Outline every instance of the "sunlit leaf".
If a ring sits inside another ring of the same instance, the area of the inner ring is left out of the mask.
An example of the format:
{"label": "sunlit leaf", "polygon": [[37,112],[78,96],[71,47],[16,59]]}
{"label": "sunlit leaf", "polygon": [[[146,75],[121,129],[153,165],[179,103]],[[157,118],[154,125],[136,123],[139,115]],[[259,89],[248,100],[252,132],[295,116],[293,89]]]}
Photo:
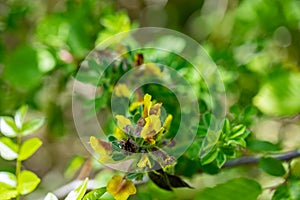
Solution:
{"label": "sunlit leaf", "polygon": [[65,170],[64,175],[65,177],[70,178],[74,176],[76,172],[80,169],[83,164],[85,160],[83,157],[79,156],[74,156],[76,157],[73,157],[68,165],[67,169]]}
{"label": "sunlit leaf", "polygon": [[3,200],[10,200],[16,197],[18,194],[17,190],[15,188],[7,187],[7,185],[4,185],[4,184],[0,182],[0,199]]}
{"label": "sunlit leaf", "polygon": [[103,195],[106,191],[106,187],[102,187],[102,188],[95,189],[91,191],[84,196],[83,200],[99,200]]}
{"label": "sunlit leaf", "polygon": [[30,139],[25,141],[21,146],[18,158],[19,161],[25,160],[34,154],[37,150],[42,145],[42,141],[38,138],[32,138]]}
{"label": "sunlit leaf", "polygon": [[280,72],[272,77],[269,81],[264,84],[258,93],[254,98],[254,103],[262,112],[266,114],[278,116],[287,115],[293,115],[300,112],[300,86],[299,88],[300,83],[300,74]]}
{"label": "sunlit leaf", "polygon": [[212,148],[214,149],[210,149],[212,150],[206,154],[207,155],[201,157],[201,164],[204,165],[208,164],[212,162],[217,158],[218,154],[218,152],[216,148]]}
{"label": "sunlit leaf", "polygon": [[9,172],[0,172],[0,183],[3,183],[8,185],[12,187],[16,187],[16,176],[13,174]]}
{"label": "sunlit leaf", "polygon": [[281,161],[277,159],[270,157],[262,157],[264,158],[260,158],[259,162],[259,166],[262,170],[271,175],[276,176],[283,176],[286,172],[283,166]]}
{"label": "sunlit leaf", "polygon": [[20,173],[20,177],[19,182],[20,180],[19,187],[16,189],[18,190],[20,194],[24,195],[32,192],[37,187],[40,182],[40,180],[38,176],[32,172],[30,171],[25,170]]}
{"label": "sunlit leaf", "polygon": [[7,160],[13,160],[17,158],[18,156],[17,152],[18,148],[17,144],[16,144],[9,138],[2,137],[1,139],[0,137],[0,153],[1,157]]}
{"label": "sunlit leaf", "polygon": [[17,111],[14,118],[15,119],[15,123],[19,130],[20,129],[21,129],[22,126],[26,115],[27,114],[28,106],[26,105],[24,105],[20,107]]}
{"label": "sunlit leaf", "polygon": [[13,119],[14,118],[8,117],[1,117],[0,120],[0,130],[2,134],[8,137],[16,137],[18,133],[18,129]]}
{"label": "sunlit leaf", "polygon": [[54,194],[50,193],[48,193],[44,199],[45,200],[58,200],[58,199]]}
{"label": "sunlit leaf", "polygon": [[65,199],[66,200],[81,200],[84,195],[86,191],[88,180],[88,178],[86,178],[81,185],[74,190],[69,193]]}
{"label": "sunlit leaf", "polygon": [[30,120],[24,123],[21,131],[21,134],[24,136],[31,134],[38,130],[43,124],[44,123],[44,119],[42,118],[37,118]]}
{"label": "sunlit leaf", "polygon": [[240,199],[247,200],[257,200],[257,198],[262,191],[262,189],[260,185],[256,181],[244,178],[236,178],[238,179],[233,179],[226,182],[218,185],[212,188],[207,188],[203,190],[197,195],[196,200],[236,200]]}
{"label": "sunlit leaf", "polygon": [[231,131],[229,137],[231,139],[233,139],[241,136],[246,133],[246,127],[243,125],[236,125],[238,126],[234,126]]}
{"label": "sunlit leaf", "polygon": [[116,175],[112,177],[112,179],[108,182],[107,187],[107,192],[111,194],[117,200],[124,200],[128,199],[129,196],[134,194],[136,193],[136,189],[135,186],[132,181],[128,180],[122,176]]}
{"label": "sunlit leaf", "polygon": [[224,120],[223,131],[226,135],[230,133],[231,128],[230,123],[228,119],[226,119]]}

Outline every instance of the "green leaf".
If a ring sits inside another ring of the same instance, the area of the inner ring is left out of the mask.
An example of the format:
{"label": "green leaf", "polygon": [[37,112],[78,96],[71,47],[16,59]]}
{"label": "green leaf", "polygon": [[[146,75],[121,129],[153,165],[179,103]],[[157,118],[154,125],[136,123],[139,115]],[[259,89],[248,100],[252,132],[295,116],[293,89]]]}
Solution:
{"label": "green leaf", "polygon": [[14,118],[8,117],[1,117],[0,120],[0,130],[2,134],[8,137],[16,137],[18,133],[18,129],[13,119]]}
{"label": "green leaf", "polygon": [[279,185],[281,186],[277,187],[272,197],[272,200],[291,200],[289,190],[286,184],[282,184],[284,185]]}
{"label": "green leaf", "polygon": [[84,196],[83,200],[96,200],[100,199],[101,195],[102,197],[103,195],[106,191],[106,187],[102,187],[102,188],[95,189],[91,191]]}
{"label": "green leaf", "polygon": [[207,188],[203,190],[197,195],[196,200],[241,200],[239,199],[246,200],[257,200],[257,198],[262,191],[260,184],[253,180],[248,179],[244,178],[237,178],[228,181],[224,183],[218,185],[212,188]]}
{"label": "green leaf", "polygon": [[19,130],[20,129],[21,129],[22,126],[26,115],[27,114],[28,106],[26,105],[24,105],[20,107],[17,111],[14,118],[15,119],[15,123]]}
{"label": "green leaf", "polygon": [[40,128],[43,124],[44,123],[44,119],[42,118],[38,118],[34,119],[33,119],[29,121],[28,121],[25,123],[24,124],[21,131],[22,136],[25,136],[30,134],[34,132]]}
{"label": "green leaf", "polygon": [[58,198],[52,193],[48,193],[44,199],[45,200],[58,200]]}
{"label": "green leaf", "polygon": [[216,159],[218,155],[218,151],[215,149],[214,149],[209,153],[205,156],[206,157],[201,158],[201,164],[204,165],[208,164],[212,162]]}
{"label": "green leaf", "polygon": [[259,162],[259,166],[262,170],[271,175],[276,176],[283,176],[286,172],[283,166],[281,161],[277,159],[270,157],[262,157],[264,158],[260,158]]}
{"label": "green leaf", "polygon": [[231,131],[229,137],[231,139],[237,138],[237,137],[241,136],[246,133],[246,127],[243,125],[236,125],[238,126],[234,126]]}
{"label": "green leaf", "polygon": [[35,153],[40,146],[42,145],[42,141],[38,138],[31,138],[23,143],[20,149],[19,156],[18,155],[18,160],[23,161],[21,160],[25,160]]}
{"label": "green leaf", "polygon": [[18,188],[17,188],[20,194],[24,195],[32,192],[37,187],[40,182],[40,180],[38,176],[32,172],[30,171],[25,170],[20,173],[20,184]]}
{"label": "green leaf", "polygon": [[272,76],[270,80],[263,85],[257,95],[253,98],[254,105],[258,107],[263,113],[270,115],[278,116],[293,115],[299,113],[300,109],[300,86],[299,88],[300,82],[300,73],[289,73],[280,71],[275,74],[269,75]]}
{"label": "green leaf", "polygon": [[16,176],[13,174],[9,172],[0,172],[0,183],[3,183],[9,186],[10,187],[14,187],[12,188],[16,187],[17,183],[16,185]]}
{"label": "green leaf", "polygon": [[219,151],[217,158],[216,157],[217,165],[220,169],[225,163],[226,163],[227,159],[226,155],[224,153],[220,152]]}
{"label": "green leaf", "polygon": [[14,86],[19,89],[28,90],[38,85],[41,81],[42,73],[39,69],[38,67],[37,52],[36,50],[29,46],[23,46],[19,47],[8,56],[6,57],[8,58],[5,62],[5,67],[3,70],[3,74],[2,74],[4,79],[10,82],[10,84]]}
{"label": "green leaf", "polygon": [[17,158],[18,156],[17,152],[18,148],[18,146],[9,138],[4,137],[0,138],[0,153],[1,157],[7,160],[13,160]]}
{"label": "green leaf", "polygon": [[201,160],[207,156],[207,155],[211,153],[211,152],[214,148],[218,141],[221,134],[221,131],[216,132],[214,131],[209,130],[203,142],[201,149],[200,158]]}
{"label": "green leaf", "polygon": [[75,190],[71,191],[65,199],[66,200],[81,200],[84,195],[86,191],[87,186],[88,178],[86,178],[81,185],[76,188]]}
{"label": "green leaf", "polygon": [[80,169],[83,164],[85,160],[83,157],[79,156],[74,156],[76,157],[73,157],[68,165],[67,169],[65,170],[64,175],[65,177],[70,178],[74,176],[76,172]]}
{"label": "green leaf", "polygon": [[132,172],[134,173],[128,173],[126,176],[127,179],[132,180],[142,180],[143,176],[143,173],[138,173]]}
{"label": "green leaf", "polygon": [[15,188],[11,188],[7,187],[1,183],[0,184],[0,199],[3,200],[10,200],[16,197],[18,194],[17,190]]}
{"label": "green leaf", "polygon": [[254,151],[255,152],[276,152],[281,150],[281,148],[279,146],[268,141],[258,140],[253,140],[255,141],[251,141],[248,146],[250,150]]}
{"label": "green leaf", "polygon": [[227,134],[226,135],[230,133],[230,129],[231,129],[230,123],[228,119],[225,119],[224,122],[223,129],[223,133]]}
{"label": "green leaf", "polygon": [[291,180],[289,189],[290,191],[291,199],[296,200],[300,199],[300,182],[299,180],[297,181],[292,181]]}

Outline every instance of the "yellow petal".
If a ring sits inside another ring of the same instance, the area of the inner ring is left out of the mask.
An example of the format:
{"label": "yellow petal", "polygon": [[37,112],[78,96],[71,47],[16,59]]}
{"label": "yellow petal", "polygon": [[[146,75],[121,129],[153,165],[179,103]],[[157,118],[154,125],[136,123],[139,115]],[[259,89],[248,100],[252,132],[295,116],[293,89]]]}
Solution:
{"label": "yellow petal", "polygon": [[110,155],[112,151],[111,143],[105,142],[100,140],[93,136],[91,136],[90,139],[90,144],[91,146],[97,154],[99,154],[100,157],[98,161],[101,163],[115,163],[115,162],[111,157]]}
{"label": "yellow petal", "polygon": [[119,83],[121,84],[117,84],[114,88],[114,92],[116,96],[120,97],[124,97],[129,98],[130,96],[130,92],[128,88],[125,84]]}
{"label": "yellow petal", "polygon": [[133,111],[134,110],[138,107],[144,103],[142,102],[135,102],[131,103],[131,104],[129,108],[129,111]]}
{"label": "yellow petal", "polygon": [[151,168],[152,166],[151,165],[151,161],[150,161],[148,156],[145,154],[143,154],[140,160],[137,165],[139,168],[145,168],[146,167]]}
{"label": "yellow petal", "polygon": [[141,132],[141,137],[145,138],[144,139],[148,138],[148,136],[153,136],[159,131],[161,127],[161,123],[160,119],[158,115],[150,115],[149,117],[145,118],[146,123]]}
{"label": "yellow petal", "polygon": [[114,136],[119,140],[126,138],[127,138],[126,134],[123,132],[125,131],[123,131],[119,128],[117,127],[114,132]]}
{"label": "yellow petal", "polygon": [[169,114],[166,119],[163,125],[163,126],[165,130],[169,130],[170,128],[173,117],[171,114]]}
{"label": "yellow petal", "polygon": [[112,179],[108,182],[107,187],[107,192],[111,194],[117,200],[127,200],[129,196],[136,193],[136,189],[135,186],[132,181],[126,179],[121,176],[117,175],[116,175],[112,177]]}
{"label": "yellow petal", "polygon": [[131,121],[124,116],[122,115],[116,115],[115,117],[117,120],[117,126],[123,130],[125,128],[127,127],[125,126],[131,126]]}
{"label": "yellow petal", "polygon": [[143,116],[144,118],[148,117],[151,105],[152,105],[151,98],[152,98],[151,95],[147,94],[145,95],[144,96],[144,101]]}
{"label": "yellow petal", "polygon": [[161,109],[162,103],[158,103],[154,104],[150,109],[150,113],[149,111],[150,115],[154,114],[152,115],[160,115],[160,111]]}

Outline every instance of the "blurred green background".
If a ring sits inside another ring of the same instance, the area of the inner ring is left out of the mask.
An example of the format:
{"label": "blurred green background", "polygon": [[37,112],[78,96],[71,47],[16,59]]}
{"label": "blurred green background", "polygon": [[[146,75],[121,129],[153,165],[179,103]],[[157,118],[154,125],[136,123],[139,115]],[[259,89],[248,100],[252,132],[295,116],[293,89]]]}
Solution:
{"label": "blurred green background", "polygon": [[[95,46],[105,39],[119,32],[129,30],[136,27],[153,26],[170,28],[186,34],[200,43],[218,66],[226,88],[227,102],[227,110],[233,115],[240,115],[246,107],[253,107],[257,114],[253,124],[249,124],[257,138],[280,144],[285,151],[300,147],[300,125],[299,121],[300,101],[300,0],[192,0],[188,1],[176,0],[107,0],[103,1],[91,0],[50,0],[44,1],[0,0],[0,115],[12,115],[21,104],[29,104],[32,116],[46,116],[46,124],[38,135],[44,140],[44,145],[35,156],[24,163],[25,167],[33,170],[43,179],[38,192],[31,198],[35,198],[66,183],[69,179],[64,176],[64,171],[74,155],[88,156],[78,137],[72,120],[71,101],[72,90],[71,79],[78,69],[80,63]],[[192,199],[197,191],[180,190],[173,193],[163,192],[150,183],[149,187],[142,186],[136,198],[145,199],[145,195],[150,195],[154,190],[157,196],[163,195],[167,198],[173,198]],[[196,176],[190,181],[197,188],[213,185],[240,173],[245,174],[248,168],[212,176],[206,175]],[[0,160],[0,170],[14,170],[14,165]],[[257,175],[268,186],[277,181],[272,177]],[[268,199],[268,194],[263,194],[261,199]],[[113,173],[104,170],[106,174]]]}

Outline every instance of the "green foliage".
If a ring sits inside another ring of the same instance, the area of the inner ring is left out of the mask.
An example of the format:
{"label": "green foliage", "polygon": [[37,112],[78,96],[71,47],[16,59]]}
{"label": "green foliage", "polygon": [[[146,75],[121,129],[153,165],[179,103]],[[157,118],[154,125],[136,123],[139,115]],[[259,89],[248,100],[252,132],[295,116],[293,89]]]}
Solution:
{"label": "green foliage", "polygon": [[203,200],[210,200],[208,199],[221,200],[241,199],[250,200],[256,200],[259,195],[262,191],[262,189],[260,185],[256,181],[244,178],[236,178],[238,179],[233,179],[226,182],[218,185],[212,188],[207,188],[203,190],[203,191],[199,193],[196,199]]}
{"label": "green foliage", "polygon": [[103,195],[106,191],[106,189],[104,186],[103,188],[99,188],[91,191],[84,196],[83,200],[96,200],[100,199],[101,195],[102,197]]}
{"label": "green foliage", "polygon": [[87,177],[82,184],[74,190],[69,193],[65,199],[66,200],[81,200],[84,195],[85,194],[88,181]]}
{"label": "green foliage", "polygon": [[[143,26],[159,23],[163,26],[185,32],[201,43],[216,64],[226,87],[227,114],[221,130],[214,126],[216,118],[211,113],[215,105],[211,100],[207,84],[200,76],[196,76],[190,63],[178,55],[182,52],[190,49],[181,38],[161,36],[160,43],[168,45],[173,52],[166,52],[155,49],[142,49],[130,51],[132,47],[119,45],[124,38],[120,37],[112,42],[114,47],[107,52],[99,52],[100,61],[87,60],[88,73],[77,76],[78,80],[95,85],[99,92],[97,97],[86,102],[86,107],[96,104],[89,114],[104,117],[111,107],[112,89],[123,75],[136,67],[135,56],[142,53],[146,63],[159,63],[173,68],[186,79],[197,94],[200,112],[198,130],[193,142],[180,158],[175,160],[166,152],[161,152],[163,159],[153,156],[137,158],[140,166],[155,166],[157,162],[163,166],[163,171],[154,170],[148,174],[151,180],[162,188],[174,190],[174,194],[160,190],[151,183],[145,183],[149,188],[145,189],[142,183],[136,198],[147,199],[159,198],[166,199],[184,198],[176,193],[176,186],[188,186],[178,175],[197,179],[204,172],[217,175],[227,163],[252,156],[259,159],[258,167],[267,174],[281,177],[284,182],[271,188],[274,192],[273,199],[299,199],[299,164],[296,160],[280,161],[273,158],[274,153],[283,153],[292,149],[287,138],[299,131],[300,93],[299,81],[300,39],[299,29],[300,13],[300,5],[298,0],[279,0],[227,1],[223,4],[218,4],[214,1],[166,1],[164,6],[161,1],[151,1],[140,2],[81,0],[72,1],[68,0],[59,2],[50,0],[46,3],[42,1],[0,1],[0,94],[0,124],[0,166],[6,172],[0,172],[0,199],[12,199],[34,191],[41,180],[31,172],[22,169],[22,162],[28,159],[38,150],[42,143],[38,138],[28,138],[40,128],[45,119],[37,118],[26,120],[27,106],[22,106],[12,118],[13,111],[20,105],[26,102],[34,109],[42,112],[47,119],[44,141],[61,143],[60,137],[67,133],[74,133],[73,128],[68,121],[71,112],[68,87],[77,71],[80,63],[95,46],[112,36],[136,27],[130,20],[139,20]],[[131,148],[138,146],[134,151],[146,150],[150,152],[151,148],[166,145],[179,145],[171,142],[180,124],[181,117],[186,121],[185,114],[190,110],[189,105],[180,105],[170,90],[161,86],[148,84],[142,87],[140,92],[144,94],[148,93],[164,104],[165,111],[173,116],[172,123],[168,131],[162,133],[163,137],[157,138],[126,137],[120,138],[113,135],[114,125],[113,118],[106,118],[104,131],[112,148],[111,157],[113,162],[118,162],[128,158],[124,153],[124,143]],[[197,198],[202,199],[257,199],[262,190],[256,181],[245,179],[235,179],[211,188],[203,189]],[[100,199],[106,190],[104,187],[92,191],[84,196],[86,181],[72,193],[74,199]],[[83,158],[79,156],[71,160],[65,174],[68,179],[74,176],[84,162]],[[273,120],[280,128],[269,127],[274,133],[266,129],[262,139],[257,133],[257,128],[259,120]],[[135,123],[141,118],[142,105],[137,110],[121,113]],[[145,172],[125,174],[125,180],[144,181]],[[264,174],[257,174],[247,168],[248,175],[258,179],[264,185]],[[109,54],[120,55],[119,59],[110,64]],[[46,200],[57,199],[53,194],[48,194]],[[16,170],[10,167],[14,159],[17,163]],[[238,175],[246,173],[244,168],[239,168]],[[187,97],[190,91],[179,91]],[[300,148],[295,139],[293,148]],[[224,172],[225,179],[232,174]],[[116,8],[128,10],[115,12]],[[159,66],[161,73],[165,67]],[[202,184],[194,187],[202,189]],[[62,162],[55,160],[53,164]],[[109,67],[103,71],[109,62]],[[123,54],[126,49],[129,53]],[[102,79],[98,80],[103,72]],[[268,141],[271,136],[274,140]]]}
{"label": "green foliage", "polygon": [[268,157],[261,157],[259,163],[259,167],[267,173],[274,176],[283,176],[286,172],[281,162],[281,161],[278,160],[274,158]]}
{"label": "green foliage", "polygon": [[8,199],[15,198],[19,199],[21,195],[25,195],[30,193],[35,190],[39,183],[40,183],[40,179],[37,175],[30,171],[21,169],[21,162],[27,159],[35,153],[43,143],[39,138],[32,138],[27,140],[23,142],[21,140],[23,136],[31,134],[39,129],[43,125],[44,120],[38,118],[25,121],[27,110],[27,106],[21,106],[17,111],[14,118],[8,117],[1,117],[0,120],[1,122],[0,131],[5,137],[0,137],[0,151],[1,157],[7,160],[16,160],[16,170],[15,175],[7,172],[0,172],[0,176],[3,176],[0,180],[1,189],[0,192],[1,199]]}

